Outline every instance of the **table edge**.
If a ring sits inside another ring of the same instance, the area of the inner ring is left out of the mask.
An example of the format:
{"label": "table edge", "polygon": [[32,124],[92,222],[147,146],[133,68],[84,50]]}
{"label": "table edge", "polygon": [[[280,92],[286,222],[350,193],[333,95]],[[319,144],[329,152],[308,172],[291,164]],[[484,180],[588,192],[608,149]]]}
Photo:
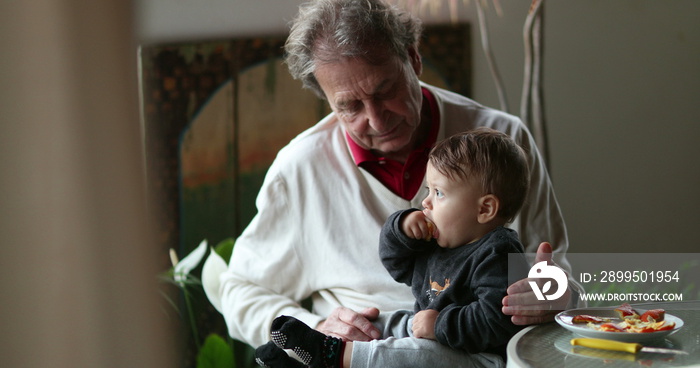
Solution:
{"label": "table edge", "polygon": [[513,336],[509,341],[507,345],[506,356],[507,360],[506,365],[507,368],[516,368],[529,367],[529,365],[519,358],[516,350],[517,344],[521,337],[526,334],[531,330],[536,327],[536,325],[532,325],[523,329]]}

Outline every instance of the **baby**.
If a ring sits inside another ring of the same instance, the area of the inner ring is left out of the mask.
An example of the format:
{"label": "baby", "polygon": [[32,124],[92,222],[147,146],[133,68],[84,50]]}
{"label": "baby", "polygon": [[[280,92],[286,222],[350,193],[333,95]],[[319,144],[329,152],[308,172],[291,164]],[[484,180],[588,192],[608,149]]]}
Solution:
{"label": "baby", "polygon": [[[473,354],[490,353],[504,357],[506,343],[521,327],[514,325],[509,317],[501,312],[502,301],[509,283],[509,270],[521,276],[526,273],[528,267],[524,257],[509,257],[509,253],[522,255],[523,249],[516,232],[505,227],[516,215],[524,203],[529,181],[529,172],[524,152],[509,136],[491,129],[482,128],[453,136],[437,144],[431,151],[426,171],[426,180],[429,193],[422,203],[424,210],[412,209],[398,211],[389,217],[381,232],[379,255],[385,267],[394,279],[411,287],[416,300],[415,311],[397,311],[384,328],[384,337],[404,337],[395,340],[395,354],[383,355],[394,364],[403,360],[410,366],[410,349],[415,349],[414,338],[435,340],[446,346]],[[257,348],[256,357],[259,364],[270,367],[350,367],[354,344],[371,344],[371,342],[352,342],[325,335],[288,316],[281,316],[274,320],[271,328],[272,342]],[[289,357],[282,349],[291,349],[302,359],[303,364]]]}

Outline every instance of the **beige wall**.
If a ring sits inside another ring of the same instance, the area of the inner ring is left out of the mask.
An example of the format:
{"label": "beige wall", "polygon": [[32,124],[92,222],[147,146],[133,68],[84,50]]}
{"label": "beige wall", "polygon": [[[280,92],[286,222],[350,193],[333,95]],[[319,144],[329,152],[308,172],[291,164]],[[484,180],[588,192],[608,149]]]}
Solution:
{"label": "beige wall", "polygon": [[[700,11],[700,2],[693,0],[660,1],[656,0],[573,0],[546,1],[545,10],[545,104],[551,142],[552,176],[568,225],[573,252],[658,251],[694,252],[697,247],[691,230],[700,218],[696,209],[700,207],[700,166],[698,162],[700,133],[700,103],[700,25],[696,16]],[[138,32],[143,42],[202,39],[254,34],[284,32],[300,1],[203,0],[195,2],[163,0],[140,0]],[[492,6],[487,12],[493,47],[507,89],[511,110],[519,111],[523,53],[521,31],[529,1],[499,1],[503,8],[503,16],[497,16]],[[474,32],[474,98],[485,104],[497,107],[497,95]],[[473,21],[476,17],[472,0],[468,6],[459,1],[460,18]],[[424,17],[431,22],[448,19],[444,12]]]}
{"label": "beige wall", "polygon": [[551,2],[552,20],[548,22],[547,85],[548,106],[554,154],[554,177],[569,224],[570,234],[577,250],[614,251],[619,247],[630,252],[700,252],[694,230],[700,218],[700,123],[700,23],[697,16],[700,12],[700,2],[689,0],[660,1],[646,0]]}
{"label": "beige wall", "polygon": [[174,366],[168,356],[171,346],[158,305],[155,252],[149,240],[143,185],[142,152],[139,127],[133,11],[128,1],[116,0],[73,1],[69,0],[0,2],[0,50],[0,117],[3,129],[0,135],[0,291],[0,356],[5,367],[159,367]]}

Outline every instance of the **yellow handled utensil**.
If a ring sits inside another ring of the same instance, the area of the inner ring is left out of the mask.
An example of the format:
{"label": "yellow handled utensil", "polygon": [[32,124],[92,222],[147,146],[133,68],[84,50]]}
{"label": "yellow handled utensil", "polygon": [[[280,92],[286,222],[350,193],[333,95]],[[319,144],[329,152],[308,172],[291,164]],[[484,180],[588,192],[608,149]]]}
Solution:
{"label": "yellow handled utensil", "polygon": [[638,352],[676,354],[683,354],[687,355],[688,353],[682,350],[664,348],[650,347],[646,347],[637,343],[628,343],[604,339],[588,338],[575,338],[571,340],[571,345],[577,346],[575,345],[591,348],[607,350],[626,352],[634,354]]}

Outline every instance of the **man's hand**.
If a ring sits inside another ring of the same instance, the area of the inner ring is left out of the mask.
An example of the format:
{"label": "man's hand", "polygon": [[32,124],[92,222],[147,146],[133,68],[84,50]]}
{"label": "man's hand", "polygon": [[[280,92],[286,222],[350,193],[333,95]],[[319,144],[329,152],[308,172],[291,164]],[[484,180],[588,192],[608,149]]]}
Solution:
{"label": "man's hand", "polygon": [[380,331],[370,322],[377,318],[380,311],[376,308],[367,308],[358,313],[350,309],[343,307],[338,307],[323,321],[315,329],[327,335],[331,335],[340,338],[344,341],[369,341],[377,339],[381,337]]}
{"label": "man's hand", "polygon": [[414,337],[419,338],[429,339],[436,340],[435,331],[435,326],[437,318],[440,313],[436,310],[428,309],[420,311],[414,316],[412,326],[412,330]]}
{"label": "man's hand", "polygon": [[[532,279],[523,279],[512,284],[507,290],[507,295],[503,300],[503,313],[510,316],[513,323],[517,325],[523,325],[538,324],[552,321],[557,313],[566,308],[571,298],[571,293],[568,287],[565,293],[561,298],[552,301],[548,300],[542,301],[538,300],[528,282]],[[548,243],[543,241],[538,248],[535,263],[547,260],[547,264],[553,264],[552,259],[552,246]]]}

